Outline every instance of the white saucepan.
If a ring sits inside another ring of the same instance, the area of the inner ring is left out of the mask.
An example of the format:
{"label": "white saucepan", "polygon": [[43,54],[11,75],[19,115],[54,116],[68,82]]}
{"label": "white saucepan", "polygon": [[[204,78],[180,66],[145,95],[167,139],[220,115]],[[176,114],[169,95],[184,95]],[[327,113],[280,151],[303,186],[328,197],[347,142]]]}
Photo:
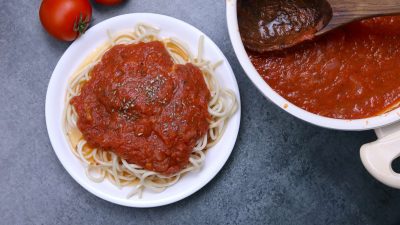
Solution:
{"label": "white saucepan", "polygon": [[400,108],[381,115],[365,119],[350,120],[329,118],[317,115],[304,110],[296,106],[285,99],[273,90],[260,76],[251,62],[246,52],[240,36],[237,18],[237,0],[226,0],[227,14],[227,21],[230,38],[235,52],[241,65],[250,79],[259,90],[264,94],[267,99],[271,101],[284,110],[298,118],[318,126],[332,129],[356,131],[374,129],[378,137],[377,141],[362,146],[360,155],[363,163],[367,170],[377,179],[383,183],[392,187],[400,189],[400,174],[394,172],[391,165],[394,159],[400,156]]}

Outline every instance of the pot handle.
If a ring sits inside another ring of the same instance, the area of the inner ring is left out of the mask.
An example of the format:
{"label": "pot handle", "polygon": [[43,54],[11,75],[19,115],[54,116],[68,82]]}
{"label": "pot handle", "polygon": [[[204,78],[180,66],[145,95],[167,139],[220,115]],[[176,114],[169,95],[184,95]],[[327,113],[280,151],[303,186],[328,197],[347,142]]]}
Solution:
{"label": "pot handle", "polygon": [[391,187],[400,189],[400,174],[393,171],[391,164],[396,158],[400,156],[400,123],[396,123],[387,127],[376,129],[375,131],[378,137],[377,141],[367,144],[363,145],[361,148],[360,154],[362,162],[371,175],[381,182]]}

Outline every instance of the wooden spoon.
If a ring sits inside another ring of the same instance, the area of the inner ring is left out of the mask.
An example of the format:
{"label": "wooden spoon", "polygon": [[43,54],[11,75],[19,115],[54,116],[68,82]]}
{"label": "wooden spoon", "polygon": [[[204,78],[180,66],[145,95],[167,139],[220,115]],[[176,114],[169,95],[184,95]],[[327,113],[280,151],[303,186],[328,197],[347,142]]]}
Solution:
{"label": "wooden spoon", "polygon": [[331,7],[333,14],[331,19],[326,25],[323,29],[319,30],[315,35],[316,36],[323,34],[341,26],[349,23],[355,21],[378,16],[384,16],[391,15],[400,14],[400,0],[327,0]]}
{"label": "wooden spoon", "polygon": [[302,42],[323,34],[331,30],[354,21],[377,16],[400,14],[400,0],[238,0],[238,20],[241,36],[245,46],[249,49],[260,53],[279,50],[290,47]]}

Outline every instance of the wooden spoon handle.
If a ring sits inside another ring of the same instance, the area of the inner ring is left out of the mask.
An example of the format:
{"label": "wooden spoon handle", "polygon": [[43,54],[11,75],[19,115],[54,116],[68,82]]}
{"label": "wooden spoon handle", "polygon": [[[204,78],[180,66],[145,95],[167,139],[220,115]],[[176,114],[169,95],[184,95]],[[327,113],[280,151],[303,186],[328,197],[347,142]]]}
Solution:
{"label": "wooden spoon handle", "polygon": [[387,15],[400,14],[400,0],[336,0],[327,0],[331,6],[333,15],[330,21],[323,29],[316,33],[316,35],[320,35],[325,33],[342,25],[349,23],[353,21],[359,20],[371,17]]}

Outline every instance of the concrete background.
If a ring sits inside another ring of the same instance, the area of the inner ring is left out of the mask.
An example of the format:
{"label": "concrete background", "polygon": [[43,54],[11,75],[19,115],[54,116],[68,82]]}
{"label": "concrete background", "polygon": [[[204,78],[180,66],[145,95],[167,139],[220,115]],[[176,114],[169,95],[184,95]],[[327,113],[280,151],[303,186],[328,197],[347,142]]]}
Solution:
{"label": "concrete background", "polygon": [[58,60],[69,45],[51,38],[43,31],[38,18],[39,0],[24,0],[16,1],[0,0],[0,194],[0,224],[354,224],[400,224],[400,191],[386,187],[373,179],[362,166],[359,157],[359,148],[362,144],[373,141],[375,137],[373,132],[340,132],[315,127],[292,117],[265,100],[246,77],[235,56],[228,36],[225,17],[225,2],[220,0],[130,0],[125,4],[111,8],[94,6],[94,24],[117,15],[136,12],[149,12],[165,14],[186,21],[202,30],[217,43],[230,61],[239,83],[242,100],[242,124],[236,146],[229,160],[217,177],[200,191],[186,199],[172,205],[149,209],[137,209],[118,206],[99,199],[79,186],[62,167],[51,147],[47,134],[44,115],[45,95],[50,76]]}

